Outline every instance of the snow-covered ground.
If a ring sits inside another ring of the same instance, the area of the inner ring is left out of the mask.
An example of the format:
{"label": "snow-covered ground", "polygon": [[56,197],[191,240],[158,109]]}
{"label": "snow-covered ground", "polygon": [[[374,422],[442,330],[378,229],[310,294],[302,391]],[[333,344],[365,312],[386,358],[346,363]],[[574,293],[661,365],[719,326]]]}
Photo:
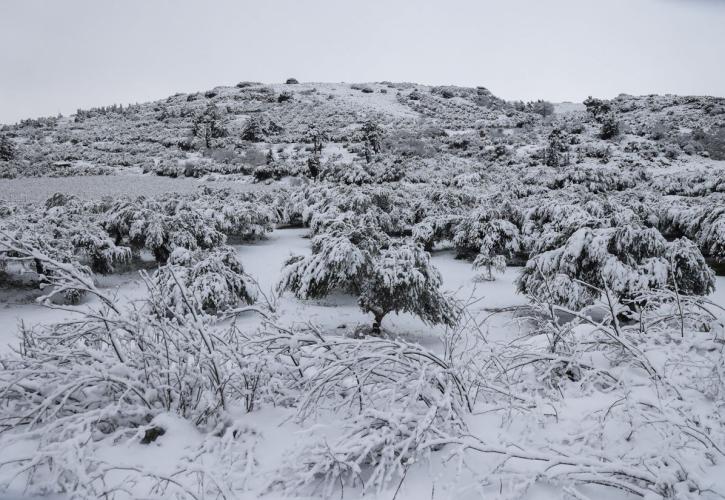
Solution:
{"label": "snow-covered ground", "polygon": [[[193,178],[174,178],[157,176],[152,174],[141,175],[132,173],[114,175],[99,175],[64,177],[44,177],[40,178],[24,177],[9,179],[0,179],[0,200],[16,203],[29,203],[45,201],[56,192],[77,196],[83,199],[96,199],[106,196],[152,196],[164,193],[190,193],[198,191],[205,181]],[[206,182],[211,188],[229,188],[236,192],[271,189],[267,185],[226,181]]]}
{"label": "snow-covered ground", "polygon": [[[311,428],[295,422],[293,408],[264,408],[241,417],[255,431],[258,441],[253,449],[258,468],[245,498],[256,498],[263,493],[270,499],[278,498],[277,493],[264,490],[274,472],[289,456],[291,452],[321,436],[334,437],[340,430],[335,416],[317,421]],[[445,288],[470,304],[471,314],[482,318],[499,308],[526,304],[525,298],[515,293],[514,280],[520,270],[511,267],[496,282],[478,282],[469,262],[455,259],[452,252],[443,250],[434,254],[433,261],[442,273]],[[513,491],[498,491],[493,486],[482,489],[475,469],[457,470],[456,465],[444,462],[444,453],[427,464],[412,468],[398,491],[393,488],[380,497],[413,500],[424,498],[461,498],[501,497]],[[107,458],[164,474],[170,465],[192,460],[189,453],[203,441],[203,435],[188,421],[166,415],[163,424],[167,432],[150,445],[141,445],[137,441],[121,443],[107,450]],[[308,255],[310,242],[304,229],[275,230],[266,240],[236,247],[247,272],[255,278],[264,292],[270,297],[284,260],[292,254]],[[339,295],[316,301],[300,301],[286,293],[277,304],[280,324],[313,323],[325,331],[352,332],[357,325],[370,323],[371,318],[361,312],[353,298]],[[7,290],[3,290],[6,299],[0,311],[0,353],[16,343],[17,322],[37,323],[59,320],[69,313],[43,308],[32,301],[36,293],[30,290],[10,300]],[[383,325],[388,335],[419,343],[435,351],[441,351],[440,336],[442,329],[428,327],[410,314],[387,317]],[[533,432],[522,423],[503,426],[498,414],[471,415],[468,425],[472,433],[491,442],[505,442],[521,432]],[[115,291],[120,303],[141,299],[144,291],[136,271],[100,279],[99,283],[107,292]],[[487,338],[499,340],[513,339],[518,336],[518,326],[511,313],[502,312],[486,323]],[[553,484],[523,485],[520,498],[562,498],[561,493]],[[625,493],[588,486],[580,489],[592,498],[629,498]],[[592,402],[583,397],[573,397],[564,409],[573,415],[591,410]],[[717,290],[711,299],[725,306],[725,278],[719,277]],[[239,319],[240,327],[254,328],[259,319],[252,315]],[[17,498],[22,495],[22,484],[18,483],[0,498]],[[345,490],[345,498],[357,498],[361,493],[357,490]],[[19,450],[12,447],[2,452],[6,458]],[[478,459],[474,457],[467,466],[475,465]],[[605,407],[612,402],[600,401]]]}
{"label": "snow-covered ground", "polygon": [[[476,301],[471,310],[477,312],[484,310],[526,304],[525,298],[515,293],[514,281],[518,273],[518,268],[510,268],[494,282],[477,281],[470,262],[455,259],[453,251],[444,250],[434,254],[433,263],[441,271],[445,289],[455,293],[461,301]],[[247,245],[239,245],[235,247],[247,273],[255,278],[263,292],[271,299],[285,259],[292,255],[306,255],[310,253],[310,240],[306,237],[308,229],[280,229],[273,232],[266,239]],[[354,297],[337,295],[318,300],[299,301],[287,292],[279,301],[280,321],[290,324],[302,322],[315,324],[329,331],[352,332],[358,325],[371,323],[372,318],[360,310]],[[40,294],[34,288],[19,293],[15,290],[2,290],[4,300],[0,310],[0,352],[4,351],[17,342],[17,326],[21,321],[30,324],[57,321],[72,314],[38,305],[33,299]],[[409,313],[386,317],[384,327],[390,335],[402,335],[409,340],[425,343],[434,342],[442,331],[442,327],[429,327]],[[142,298],[145,292],[137,271],[98,277],[100,289],[116,294],[121,304]],[[252,315],[241,320],[255,320]]]}

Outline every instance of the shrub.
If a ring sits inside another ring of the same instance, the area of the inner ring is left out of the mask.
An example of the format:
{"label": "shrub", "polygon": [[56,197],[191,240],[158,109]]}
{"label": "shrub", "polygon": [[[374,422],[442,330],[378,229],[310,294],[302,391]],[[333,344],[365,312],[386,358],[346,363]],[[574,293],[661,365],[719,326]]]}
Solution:
{"label": "shrub", "polygon": [[181,248],[174,249],[167,264],[156,271],[151,279],[156,295],[156,301],[180,316],[203,313],[216,314],[235,308],[239,303],[250,304],[254,302],[256,293],[232,247],[220,247],[209,251],[200,251],[194,252]]}
{"label": "shrub", "polygon": [[293,94],[290,92],[283,92],[278,95],[277,100],[278,103],[281,103],[289,101],[293,98]]}
{"label": "shrub", "polygon": [[608,300],[621,300],[633,306],[637,305],[640,295],[649,291],[668,288],[686,295],[705,295],[714,290],[715,278],[696,246],[689,241],[683,241],[668,243],[657,230],[626,226],[618,228],[597,229],[583,228],[575,232],[562,247],[542,253],[529,261],[517,283],[519,291],[542,301],[579,309],[594,303],[600,296],[606,296]]}
{"label": "shrub", "polygon": [[599,135],[602,139],[606,140],[611,139],[619,135],[620,129],[618,122],[613,114],[607,114],[601,118],[601,126]]}

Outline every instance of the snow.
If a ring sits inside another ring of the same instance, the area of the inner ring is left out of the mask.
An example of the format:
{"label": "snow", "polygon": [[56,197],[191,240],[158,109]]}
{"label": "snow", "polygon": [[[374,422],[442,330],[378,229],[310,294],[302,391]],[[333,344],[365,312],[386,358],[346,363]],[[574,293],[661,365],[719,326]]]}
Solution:
{"label": "snow", "polygon": [[[255,476],[251,480],[249,493],[239,498],[256,498],[276,468],[293,453],[323,436],[331,440],[340,433],[335,418],[331,416],[310,427],[297,422],[293,409],[264,408],[240,417],[257,438],[252,452],[258,463]],[[433,253],[432,261],[442,274],[444,288],[464,301],[472,302],[470,309],[474,316],[486,316],[501,308],[526,305],[525,298],[515,293],[514,281],[520,269],[510,268],[494,282],[477,282],[470,262],[456,259],[453,250],[440,250]],[[203,437],[190,423],[166,414],[160,422],[167,432],[150,445],[142,445],[135,441],[128,441],[104,450],[99,457],[130,466],[142,466],[148,471],[162,475],[172,473],[177,464],[183,464],[193,449],[204,444]],[[427,465],[411,469],[396,498],[407,500],[430,497],[470,499],[479,498],[481,494],[496,495],[498,485],[482,488],[474,472],[457,472],[438,455]],[[272,290],[284,261],[291,255],[309,255],[308,229],[283,229],[272,232],[267,239],[235,248],[246,269],[258,282],[263,290]],[[301,301],[286,293],[278,304],[281,325],[314,323],[324,331],[352,332],[355,325],[369,323],[371,318],[361,313],[354,298],[338,295],[315,301]],[[0,313],[0,342],[6,345],[14,343],[15,323],[19,321],[38,323],[55,321],[69,314],[30,303],[6,302]],[[385,328],[389,336],[403,338],[441,352],[440,336],[444,331],[439,327],[429,327],[411,315],[403,314],[388,318]],[[522,421],[510,428],[502,428],[496,416],[483,414],[469,418],[469,430],[480,439],[493,443],[517,442],[525,428]],[[100,278],[100,287],[106,291],[115,290],[120,304],[140,299],[144,292],[134,272]],[[486,335],[491,340],[509,342],[520,334],[520,326],[511,313],[498,313],[486,325]],[[567,425],[599,408],[604,412],[614,400],[591,401],[585,398],[573,398],[557,411],[570,416],[560,425]],[[546,484],[528,485],[521,498],[557,498],[557,489]],[[628,498],[595,486],[587,486],[579,490],[595,498]],[[713,300],[725,305],[725,277],[720,277]],[[250,316],[241,319],[239,325],[251,328],[259,319]],[[473,457],[468,466],[480,463],[483,471],[491,462]],[[351,490],[345,493],[347,498],[359,498],[361,491]],[[272,499],[284,498],[279,492],[272,491],[264,497]],[[22,490],[11,488],[9,498]],[[550,428],[548,432],[567,432]],[[550,417],[537,417],[550,421]]]}
{"label": "snow", "polygon": [[[176,192],[190,193],[198,191],[204,184],[202,180],[190,178],[172,178],[153,175],[139,175],[130,173],[125,175],[95,175],[75,177],[43,177],[39,178],[23,177],[12,179],[0,179],[0,199],[15,203],[35,203],[44,201],[57,192],[78,196],[83,199],[96,199],[106,196],[117,197],[131,194],[135,196],[151,196],[163,193]],[[214,188],[230,188],[236,192],[268,190],[274,187],[260,184],[250,184],[223,180],[221,181],[210,181],[206,184]]]}

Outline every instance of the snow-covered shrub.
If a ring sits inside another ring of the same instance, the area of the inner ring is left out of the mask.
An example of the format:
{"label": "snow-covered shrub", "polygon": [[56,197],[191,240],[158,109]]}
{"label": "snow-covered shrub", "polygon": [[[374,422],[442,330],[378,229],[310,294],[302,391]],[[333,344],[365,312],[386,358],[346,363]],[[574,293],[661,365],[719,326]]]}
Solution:
{"label": "snow-covered shrub", "polygon": [[496,255],[502,255],[509,258],[518,254],[521,249],[521,239],[518,227],[511,222],[505,219],[505,215],[502,211],[493,209],[484,209],[476,212],[470,216],[463,218],[455,229],[453,240],[459,256],[471,256],[483,253],[491,256]]}
{"label": "snow-covered shrub", "polygon": [[668,202],[658,215],[658,225],[665,234],[673,236],[679,236],[684,235],[696,242],[703,255],[711,258],[718,262],[725,262],[725,206],[721,206],[721,199],[717,195],[704,199],[702,203],[691,206],[674,205]]}
{"label": "snow-covered shrub", "polygon": [[600,130],[599,135],[601,139],[608,140],[614,138],[619,135],[620,131],[620,126],[615,115],[613,114],[608,114],[601,118],[601,126]]}
{"label": "snow-covered shrub", "polygon": [[481,253],[477,255],[473,262],[473,268],[476,270],[485,270],[485,274],[481,274],[478,278],[488,281],[492,281],[495,279],[494,274],[503,274],[506,269],[506,258],[501,255],[491,255],[487,252],[485,253]]}
{"label": "snow-covered shrub", "polygon": [[322,483],[323,494],[328,495],[341,484],[363,485],[366,492],[378,492],[402,473],[407,465],[429,457],[434,448],[426,443],[446,435],[458,435],[466,432],[463,415],[471,410],[471,401],[458,368],[424,347],[403,341],[370,337],[355,339],[325,335],[317,330],[301,331],[278,329],[261,336],[254,344],[272,359],[266,366],[286,366],[287,383],[304,395],[298,405],[298,414],[305,419],[310,419],[322,413],[331,411],[344,418],[342,434],[332,443],[315,443],[297,451],[281,468],[274,486],[290,492],[300,492]]}
{"label": "snow-covered shrub", "polygon": [[124,263],[130,260],[131,256],[131,249],[123,246],[117,246],[108,234],[99,227],[91,226],[71,233],[70,240],[77,252],[82,252],[88,260],[92,271],[101,274],[109,274],[114,272],[114,266],[120,263]]}
{"label": "snow-covered shrub", "polygon": [[231,247],[221,247],[206,251],[193,252],[182,248],[175,249],[171,254],[167,264],[156,271],[151,279],[158,302],[162,302],[166,309],[174,310],[180,316],[202,312],[217,314],[237,307],[240,303],[251,304],[255,301],[256,292],[235,253]]}
{"label": "snow-covered shrub", "polygon": [[[9,261],[17,262],[35,273],[37,286],[46,291],[47,300],[63,297],[66,303],[77,304],[85,292],[84,286],[75,286],[74,282],[92,283],[92,273],[90,268],[81,264],[73,256],[72,250],[67,247],[58,247],[48,243],[47,239],[37,234],[28,234],[22,231],[12,233],[0,229],[0,259],[3,269]],[[49,251],[50,256],[43,251]]]}
{"label": "snow-covered shrub", "polygon": [[714,289],[715,283],[714,273],[709,269],[697,247],[688,241],[668,243],[657,230],[626,226],[618,228],[595,229],[583,228],[575,232],[562,247],[539,254],[528,262],[517,283],[519,291],[539,300],[567,306],[572,309],[577,310],[594,303],[601,295],[612,301],[611,293],[619,300],[631,303],[647,290],[672,289],[684,295],[706,295]]}
{"label": "snow-covered shrub", "polygon": [[291,171],[287,165],[275,161],[271,161],[255,168],[252,173],[254,177],[257,181],[262,181],[270,179],[274,179],[278,180],[286,176],[291,175]]}
{"label": "snow-covered shrub", "polygon": [[103,226],[115,239],[116,243],[125,242],[136,250],[144,248],[152,252],[158,262],[165,263],[173,250],[178,247],[194,250],[212,248],[224,244],[226,237],[219,229],[212,214],[188,205],[171,202],[164,204],[140,198],[136,200],[119,200],[108,210],[102,222]]}
{"label": "snow-covered shrub", "polygon": [[452,240],[454,235],[454,230],[460,222],[461,217],[456,215],[439,215],[427,217],[422,221],[414,225],[412,229],[412,239],[423,246],[426,251],[431,251],[436,243],[446,240]]}
{"label": "snow-covered shrub", "polygon": [[[244,453],[228,455],[229,446],[242,445],[242,429],[229,421],[227,411],[231,402],[250,396],[243,384],[248,368],[239,351],[239,332],[233,327],[215,327],[208,317],[180,316],[157,295],[155,284],[148,282],[149,299],[133,306],[118,307],[115,300],[97,289],[88,275],[68,265],[53,260],[32,247],[17,247],[18,253],[40,259],[51,272],[54,289],[43,301],[49,305],[53,295],[65,289],[81,290],[98,298],[98,308],[77,311],[79,317],[55,323],[21,327],[22,345],[17,353],[0,359],[0,424],[4,446],[32,443],[32,452],[0,467],[11,467],[13,475],[27,478],[29,490],[39,493],[61,492],[93,497],[107,494],[108,480],[118,480],[118,469],[135,478],[129,487],[142,477],[152,478],[151,485],[161,485],[166,481],[149,470],[106,462],[104,451],[122,441],[148,442],[166,431],[169,418],[183,418],[200,431],[208,432],[208,440],[199,452],[210,458],[219,450],[228,459],[236,458],[245,463]],[[216,472],[199,467],[187,469],[181,463],[173,486],[187,494],[200,477],[215,477]],[[228,491],[247,471],[234,468],[222,483],[215,480],[198,484],[206,495]],[[178,482],[186,475],[192,482]]]}

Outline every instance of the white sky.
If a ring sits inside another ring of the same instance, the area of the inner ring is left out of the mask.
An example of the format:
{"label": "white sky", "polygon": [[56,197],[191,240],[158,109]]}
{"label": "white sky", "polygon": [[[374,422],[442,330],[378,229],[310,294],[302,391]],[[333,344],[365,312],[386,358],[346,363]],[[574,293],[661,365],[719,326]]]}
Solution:
{"label": "white sky", "polygon": [[240,0],[236,1],[186,0],[0,0],[0,123],[11,123],[21,118],[74,112],[77,108],[160,99],[174,93],[203,90],[244,80],[278,82],[292,76],[302,81],[410,81],[433,84],[482,85],[505,99],[581,100],[587,96],[612,97],[622,92],[634,94],[663,93],[725,95],[725,0],[351,0]]}

